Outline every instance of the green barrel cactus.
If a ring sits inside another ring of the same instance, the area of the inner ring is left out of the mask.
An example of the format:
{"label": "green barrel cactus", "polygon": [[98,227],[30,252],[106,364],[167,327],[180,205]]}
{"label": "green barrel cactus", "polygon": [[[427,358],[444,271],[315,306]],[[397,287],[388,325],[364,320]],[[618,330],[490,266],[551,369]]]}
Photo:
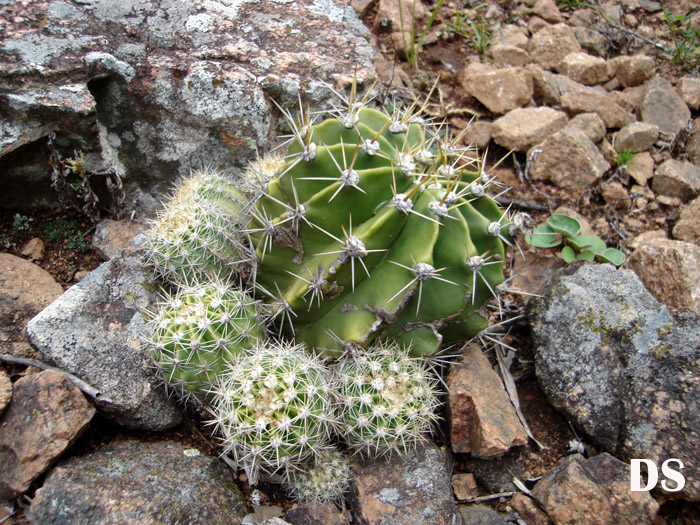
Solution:
{"label": "green barrel cactus", "polygon": [[246,292],[221,282],[210,281],[204,284],[195,284],[179,289],[174,296],[167,296],[158,304],[158,308],[149,321],[150,335],[149,345],[157,368],[166,385],[185,397],[194,395],[195,399],[204,400],[230,362],[239,355],[248,351],[265,336],[259,306]]}
{"label": "green barrel cactus", "polygon": [[234,183],[223,175],[210,171],[197,171],[181,183],[169,199],[148,231],[147,255],[157,274],[166,280],[188,282],[205,277],[230,278],[251,256],[241,230],[246,217],[246,207],[249,199],[235,187]]}
{"label": "green barrel cactus", "polygon": [[439,405],[439,394],[436,377],[427,369],[425,360],[411,355],[394,343],[367,349],[359,349],[341,362],[337,370],[338,395],[341,406],[341,436],[350,447],[366,456],[372,456],[403,452],[425,438],[430,433],[432,424],[437,420],[436,410]]}
{"label": "green barrel cactus", "polygon": [[331,447],[330,442],[336,424],[329,373],[318,356],[308,353],[300,346],[289,343],[258,343],[252,352],[230,363],[213,394],[213,423],[222,438],[225,453],[231,454],[246,471],[251,484],[255,484],[261,471],[272,473],[292,469],[307,462]]}
{"label": "green barrel cactus", "polygon": [[414,108],[389,114],[366,107],[351,96],[348,111],[316,124],[305,110],[297,123],[284,111],[293,131],[283,162],[267,179],[255,202],[248,231],[257,259],[255,282],[258,294],[268,303],[281,334],[285,331],[316,351],[338,356],[349,343],[367,347],[377,337],[392,338],[418,355],[435,353],[443,343],[468,338],[487,326],[479,311],[503,279],[503,263],[510,222],[487,192],[495,185],[466,148],[457,147],[460,137],[452,138],[444,127],[431,125],[420,118]]}

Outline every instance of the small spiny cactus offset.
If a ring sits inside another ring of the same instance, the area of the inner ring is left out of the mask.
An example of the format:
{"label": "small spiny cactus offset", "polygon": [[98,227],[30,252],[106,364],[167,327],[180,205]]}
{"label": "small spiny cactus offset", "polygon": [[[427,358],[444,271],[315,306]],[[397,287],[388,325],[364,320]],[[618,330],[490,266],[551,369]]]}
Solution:
{"label": "small spiny cactus offset", "polygon": [[245,292],[222,282],[211,281],[203,284],[195,284],[179,289],[174,296],[166,296],[158,305],[157,311],[149,321],[151,337],[149,343],[154,361],[166,385],[185,397],[193,394],[199,400],[204,399],[230,361],[240,354],[248,351],[264,337],[264,331],[258,304]]}
{"label": "small spiny cactus offset", "polygon": [[169,281],[189,281],[206,276],[213,277],[230,278],[251,257],[241,231],[241,225],[245,222],[247,198],[237,189],[232,181],[220,174],[210,171],[198,171],[181,183],[167,202],[148,232],[148,256],[157,274]]}
{"label": "small spiny cactus offset", "polygon": [[349,343],[367,347],[377,336],[398,341],[417,355],[435,353],[443,342],[469,338],[487,325],[479,310],[503,280],[503,263],[511,221],[487,193],[498,184],[483,171],[483,161],[470,155],[468,148],[458,146],[462,136],[451,138],[447,129],[426,124],[416,106],[389,114],[366,107],[366,100],[358,101],[353,88],[346,111],[315,125],[308,109],[302,109],[299,122],[283,109],[293,133],[282,164],[267,180],[253,207],[248,231],[257,255],[256,293],[268,303],[279,329],[318,352],[339,355]]}
{"label": "small spiny cactus offset", "polygon": [[212,422],[222,437],[225,453],[231,454],[246,470],[251,484],[256,483],[261,470],[269,473],[296,468],[330,448],[331,436],[336,425],[328,371],[319,358],[290,343],[259,343],[246,355],[229,363],[227,371],[221,375],[218,386],[212,392],[214,418]]}
{"label": "small spiny cactus offset", "polygon": [[349,488],[350,469],[348,461],[341,452],[333,448],[314,458],[313,464],[309,467],[293,470],[289,472],[286,483],[288,489],[294,499],[302,503],[312,502],[323,503],[328,503],[341,500],[344,494]]}
{"label": "small spiny cactus offset", "polygon": [[367,456],[390,454],[394,452],[402,453],[422,440],[430,433],[432,424],[437,420],[436,409],[439,405],[437,380],[427,368],[424,359],[414,357],[396,344],[383,344],[369,349],[358,349],[340,363],[337,372],[339,395],[341,406],[341,436],[350,447]]}

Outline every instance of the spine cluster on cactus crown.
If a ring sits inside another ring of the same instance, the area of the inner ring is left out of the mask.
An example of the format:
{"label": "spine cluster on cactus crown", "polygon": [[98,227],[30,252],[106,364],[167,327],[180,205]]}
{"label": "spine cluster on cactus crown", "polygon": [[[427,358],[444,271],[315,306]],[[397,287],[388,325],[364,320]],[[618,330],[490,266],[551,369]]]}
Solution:
{"label": "spine cluster on cactus crown", "polygon": [[257,258],[256,284],[260,295],[269,305],[282,334],[285,330],[315,350],[337,356],[348,343],[367,346],[378,336],[396,340],[417,354],[435,353],[443,342],[471,337],[487,324],[478,311],[503,280],[502,269],[510,222],[487,192],[498,184],[484,173],[482,160],[473,158],[469,149],[460,146],[461,136],[451,137],[447,128],[424,122],[415,106],[404,112],[384,113],[367,107],[352,94],[346,110],[316,125],[308,110],[302,110],[299,122],[283,111],[293,130],[283,164],[266,181],[254,206],[248,230]]}
{"label": "spine cluster on cactus crown", "polygon": [[430,433],[432,424],[438,419],[435,412],[439,402],[436,378],[427,369],[424,359],[414,357],[396,344],[384,344],[373,348],[357,350],[342,362],[337,371],[338,390],[341,406],[341,436],[350,447],[367,456],[405,452],[409,448],[414,446]]}
{"label": "spine cluster on cactus crown", "polygon": [[300,465],[330,448],[331,435],[336,425],[328,372],[319,358],[290,343],[259,343],[246,355],[229,363],[227,370],[221,377],[218,385],[213,391],[213,422],[223,438],[225,452],[233,455],[244,467],[251,483],[255,483],[261,470],[272,473]]}
{"label": "spine cluster on cactus crown", "polygon": [[196,399],[203,399],[208,391],[215,385],[219,376],[236,356],[251,349],[253,345],[263,339],[264,331],[260,318],[259,305],[247,293],[221,281],[212,281],[179,288],[174,296],[165,296],[157,306],[157,310],[149,321],[151,338],[149,342],[155,364],[167,386],[175,389],[177,393],[186,397],[194,393]]}
{"label": "spine cluster on cactus crown", "polygon": [[169,198],[148,232],[148,256],[157,273],[167,281],[186,282],[205,277],[230,278],[241,266],[249,261],[251,256],[242,232],[242,226],[246,221],[247,198],[237,189],[232,181],[220,174],[210,171],[197,171],[178,185],[173,195]]}
{"label": "spine cluster on cactus crown", "polygon": [[341,452],[333,448],[314,458],[312,465],[302,469],[297,469],[289,472],[286,482],[289,491],[294,498],[302,503],[311,502],[327,503],[340,500],[349,487],[350,469],[348,461]]}

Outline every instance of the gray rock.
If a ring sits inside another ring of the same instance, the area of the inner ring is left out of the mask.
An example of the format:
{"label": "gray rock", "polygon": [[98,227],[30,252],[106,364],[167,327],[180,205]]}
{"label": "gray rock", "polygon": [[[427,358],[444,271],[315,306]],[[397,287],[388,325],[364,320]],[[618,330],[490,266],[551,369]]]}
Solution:
{"label": "gray rock", "polygon": [[530,170],[530,176],[532,180],[549,180],[557,186],[566,189],[581,191],[587,189],[604,175],[610,166],[593,142],[587,137],[575,129],[567,128],[551,136],[538,146],[539,153],[533,155]]}
{"label": "gray rock", "polygon": [[203,524],[222,523],[240,525],[245,512],[245,502],[235,483],[231,472],[217,459],[175,442],[148,443],[132,440],[111,443],[95,452],[67,460],[55,468],[38,491],[29,510],[31,522],[45,524],[78,523],[105,524],[109,523],[170,524]]}
{"label": "gray rock", "polygon": [[607,128],[620,128],[635,121],[635,117],[616,103],[613,98],[606,93],[596,89],[583,86],[575,86],[569,83],[566,89],[562,94],[560,101],[562,109],[571,115],[582,113],[594,112],[598,114],[604,122]]}
{"label": "gray rock", "polygon": [[651,458],[661,462],[668,458],[679,458],[685,465],[686,486],[678,495],[685,499],[700,500],[700,478],[697,465],[700,460],[700,414],[696,408],[700,403],[700,375],[695,364],[700,357],[700,342],[696,336],[700,327],[700,316],[688,311],[673,315],[648,292],[633,272],[608,265],[574,263],[568,266],[541,291],[542,297],[533,301],[530,316],[535,346],[535,361],[537,377],[550,402],[606,450],[614,450],[630,458]]}
{"label": "gray rock", "polygon": [[444,453],[432,443],[426,443],[402,458],[396,455],[388,459],[363,460],[357,457],[351,461],[352,476],[350,500],[355,522],[364,525],[379,523],[390,525],[414,525],[418,523],[451,524],[455,508],[449,474]]}
{"label": "gray rock", "polygon": [[142,310],[153,307],[156,286],[152,274],[143,264],[142,244],[145,238],[139,235],[123,254],[103,264],[63,294],[28,323],[26,332],[32,345],[39,350],[50,363],[81,378],[108,396],[112,401],[97,399],[97,408],[103,413],[130,428],[157,430],[172,427],[180,421],[181,415],[173,400],[169,399],[159,384],[148,353],[141,347],[141,341],[147,336]]}
{"label": "gray rock", "polygon": [[689,108],[693,110],[700,109],[700,79],[692,77],[681,77],[679,84],[679,90],[682,98]]}
{"label": "gray rock", "polygon": [[658,76],[648,82],[648,88],[640,108],[640,116],[642,121],[656,126],[671,139],[675,137],[681,129],[685,128],[690,120],[691,114],[686,104],[673,87],[666,79]]}
{"label": "gray rock", "polygon": [[60,372],[49,370],[20,378],[15,384],[13,399],[0,422],[0,496],[15,496],[28,490],[30,484],[42,474],[78,439],[88,426],[96,411],[79,390]]}
{"label": "gray rock", "polygon": [[556,525],[575,525],[581,523],[600,525],[615,523],[627,525],[644,525],[651,524],[659,509],[659,505],[648,492],[630,492],[630,466],[605,453],[589,459],[585,459],[579,455],[568,456],[558,462],[553,469],[536,484],[532,493]]}
{"label": "gray rock", "polygon": [[700,168],[691,163],[673,159],[669,159],[662,164],[655,170],[652,182],[652,188],[654,192],[660,195],[677,198],[686,201],[691,199],[700,194]]}
{"label": "gray rock", "polygon": [[523,67],[530,63],[530,58],[528,53],[523,49],[515,45],[501,44],[497,44],[490,47],[487,51],[488,55],[492,57],[495,65],[501,67]]}
{"label": "gray rock", "polygon": [[477,504],[475,505],[462,505],[458,506],[458,512],[461,518],[462,525],[507,525],[506,516],[500,514],[496,511],[484,504]]}
{"label": "gray rock", "polygon": [[346,525],[349,523],[339,511],[333,503],[320,504],[322,503],[307,503],[291,509],[285,513],[285,521],[293,525],[314,525],[318,524],[331,525]]}
{"label": "gray rock", "polygon": [[19,0],[10,0],[3,5],[3,18],[11,21],[0,42],[0,67],[3,71],[3,91],[0,96],[3,118],[0,128],[0,156],[8,161],[0,205],[12,205],[23,197],[28,205],[52,205],[45,135],[54,130],[61,151],[68,156],[75,150],[96,155],[99,167],[111,167],[124,177],[128,207],[142,213],[144,205],[154,209],[156,202],[148,193],[158,194],[191,169],[215,165],[233,173],[270,144],[270,135],[277,129],[269,97],[284,105],[296,101],[298,90],[316,106],[331,98],[331,91],[322,81],[342,91],[357,68],[358,78],[365,87],[377,76],[372,61],[375,52],[368,40],[369,33],[351,6],[328,0],[241,2],[192,2],[184,0],[166,0],[158,3],[97,0],[76,3],[44,2],[33,5],[30,17]]}
{"label": "gray rock", "polygon": [[541,108],[518,108],[497,119],[493,124],[492,135],[494,142],[508,149],[513,149],[517,151],[526,151],[534,145],[542,141],[565,126],[567,121],[567,116],[562,112],[551,108],[543,107]]}

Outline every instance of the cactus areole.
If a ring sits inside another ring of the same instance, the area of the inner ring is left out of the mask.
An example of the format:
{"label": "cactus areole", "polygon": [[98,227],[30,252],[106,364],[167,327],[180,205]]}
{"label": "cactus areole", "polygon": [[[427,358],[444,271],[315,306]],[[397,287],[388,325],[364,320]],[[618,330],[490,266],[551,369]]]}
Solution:
{"label": "cactus areole", "polygon": [[451,139],[447,128],[423,122],[414,107],[403,113],[386,114],[355,101],[354,92],[345,111],[314,125],[307,109],[296,122],[287,111],[283,111],[294,131],[280,168],[264,175],[265,185],[255,201],[248,230],[257,257],[256,286],[258,295],[267,302],[280,329],[321,354],[338,355],[351,343],[367,347],[376,337],[395,340],[417,355],[434,354],[443,343],[471,337],[487,325],[479,311],[503,279],[503,262],[508,239],[503,236],[509,222],[495,201],[486,194],[495,183],[482,169],[482,161],[466,148],[457,146],[461,137]]}

